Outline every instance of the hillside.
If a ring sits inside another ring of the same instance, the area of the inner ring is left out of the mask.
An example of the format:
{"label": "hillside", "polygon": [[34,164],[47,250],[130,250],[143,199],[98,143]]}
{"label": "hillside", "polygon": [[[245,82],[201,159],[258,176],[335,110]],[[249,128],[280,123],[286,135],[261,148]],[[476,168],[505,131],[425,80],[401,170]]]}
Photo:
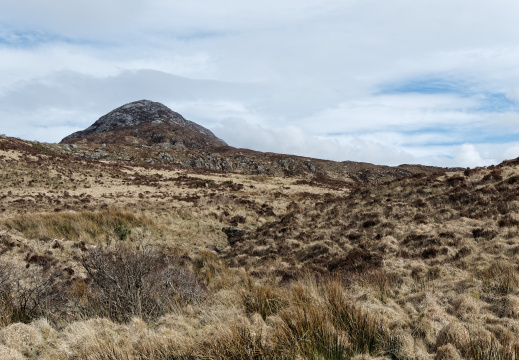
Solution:
{"label": "hillside", "polygon": [[[519,355],[519,221],[518,212],[519,160],[513,160],[494,167],[440,172],[419,166],[379,167],[370,164],[340,163],[275,154],[266,154],[228,147],[169,149],[146,145],[75,140],[65,144],[44,144],[3,137],[0,141],[0,355],[1,359],[479,359],[517,359]],[[214,156],[230,165],[221,170],[181,162]],[[236,166],[245,158],[266,166],[261,170]],[[163,160],[158,153],[169,153],[173,160]]]}
{"label": "hillside", "polygon": [[228,145],[207,129],[183,117],[162,104],[146,100],[142,100],[123,105],[103,116],[88,128],[65,137],[60,144],[42,144],[47,150],[57,154],[70,155],[87,159],[122,162],[136,164],[170,166],[177,168],[191,168],[256,175],[299,177],[313,182],[345,185],[349,183],[378,183],[419,173],[430,173],[448,170],[442,168],[417,165],[405,165],[394,167],[348,161],[338,162],[284,154],[266,153],[244,149],[238,149]]}

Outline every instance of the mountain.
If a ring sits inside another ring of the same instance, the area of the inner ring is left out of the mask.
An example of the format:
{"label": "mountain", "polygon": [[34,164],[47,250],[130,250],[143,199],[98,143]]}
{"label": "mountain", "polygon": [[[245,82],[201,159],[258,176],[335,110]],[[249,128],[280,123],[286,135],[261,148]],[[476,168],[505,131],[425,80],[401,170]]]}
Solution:
{"label": "mountain", "polygon": [[225,142],[217,137],[209,130],[189,120],[160,103],[147,100],[141,100],[126,104],[101,117],[92,125],[85,130],[76,132],[64,138],[60,143],[75,143],[79,142],[96,143],[117,143],[140,144],[160,144],[164,147],[174,146],[181,147],[201,148],[209,146],[227,146]]}

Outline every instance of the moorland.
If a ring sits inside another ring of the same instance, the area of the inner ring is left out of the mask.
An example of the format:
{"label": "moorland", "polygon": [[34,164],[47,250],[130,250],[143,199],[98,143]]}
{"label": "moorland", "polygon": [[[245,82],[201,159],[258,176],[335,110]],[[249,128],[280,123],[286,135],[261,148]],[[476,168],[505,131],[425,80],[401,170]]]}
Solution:
{"label": "moorland", "polygon": [[[120,142],[106,143],[106,134],[101,141],[70,141],[60,144],[39,143],[3,136],[0,141],[0,359],[517,359],[519,355],[519,160],[510,160],[496,166],[472,169],[445,169],[416,166],[385,167],[349,162],[339,163],[225,147],[214,149],[158,146],[151,143]],[[227,169],[213,166],[225,162]]]}

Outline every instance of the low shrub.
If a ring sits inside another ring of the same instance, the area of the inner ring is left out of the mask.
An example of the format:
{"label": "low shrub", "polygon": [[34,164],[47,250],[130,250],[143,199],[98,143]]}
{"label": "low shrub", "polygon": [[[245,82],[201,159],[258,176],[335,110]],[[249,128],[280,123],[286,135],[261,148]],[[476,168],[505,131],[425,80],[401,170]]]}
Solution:
{"label": "low shrub", "polygon": [[63,293],[60,281],[60,273],[54,269],[45,269],[40,266],[32,266],[28,268],[23,268],[14,264],[0,262],[0,325],[7,325],[16,322],[28,323],[33,320],[41,316],[46,316],[51,317],[55,314],[57,314],[63,309],[64,303]]}
{"label": "low shrub", "polygon": [[128,321],[133,317],[139,317],[148,320],[157,318],[173,308],[175,304],[201,301],[205,295],[204,285],[198,280],[194,274],[180,259],[162,254],[157,250],[142,244],[135,245],[121,243],[117,243],[111,246],[101,246],[90,250],[81,260],[82,264],[88,275],[91,285],[85,310],[88,316],[105,316],[115,321],[122,322]]}
{"label": "low shrub", "polygon": [[472,232],[474,239],[482,238],[488,240],[490,240],[494,238],[497,234],[498,233],[494,230],[490,229],[477,228],[472,230]]}

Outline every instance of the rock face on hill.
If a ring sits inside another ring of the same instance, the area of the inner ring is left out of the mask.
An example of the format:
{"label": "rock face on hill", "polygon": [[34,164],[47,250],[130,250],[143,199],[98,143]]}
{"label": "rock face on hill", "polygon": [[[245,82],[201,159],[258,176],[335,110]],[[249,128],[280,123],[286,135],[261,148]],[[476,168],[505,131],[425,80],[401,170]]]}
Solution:
{"label": "rock face on hill", "polygon": [[174,146],[178,148],[187,147],[200,148],[210,146],[216,147],[227,145],[224,141],[218,138],[209,130],[189,120],[160,103],[147,100],[140,100],[122,106],[101,117],[92,125],[85,130],[76,132],[64,138],[61,143],[117,143],[154,145],[161,144],[166,147]]}

